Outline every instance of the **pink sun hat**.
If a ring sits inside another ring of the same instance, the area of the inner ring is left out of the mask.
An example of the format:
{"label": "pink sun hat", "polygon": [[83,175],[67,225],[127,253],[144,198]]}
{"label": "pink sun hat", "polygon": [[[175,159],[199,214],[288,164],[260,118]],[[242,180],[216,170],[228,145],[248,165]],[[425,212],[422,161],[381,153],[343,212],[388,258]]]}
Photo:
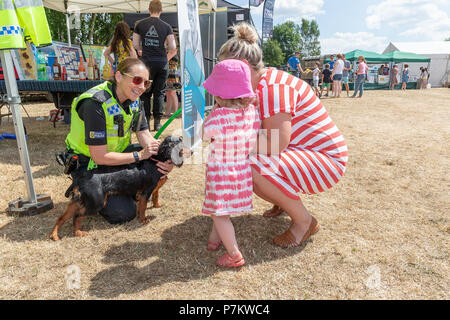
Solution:
{"label": "pink sun hat", "polygon": [[231,59],[227,59],[215,65],[210,76],[206,80],[203,84],[203,86],[211,95],[219,97],[223,99],[231,99],[255,97],[251,82],[251,72],[249,66],[241,60]]}

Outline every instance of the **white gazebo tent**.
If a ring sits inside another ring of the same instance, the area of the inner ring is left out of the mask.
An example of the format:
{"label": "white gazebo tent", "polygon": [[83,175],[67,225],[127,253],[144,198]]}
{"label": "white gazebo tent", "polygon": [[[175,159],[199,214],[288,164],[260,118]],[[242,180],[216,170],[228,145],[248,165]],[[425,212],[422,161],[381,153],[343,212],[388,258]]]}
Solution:
{"label": "white gazebo tent", "polygon": [[[83,13],[144,13],[148,12],[149,0],[144,1],[140,0],[126,0],[122,1],[116,0],[99,0],[95,1],[89,0],[42,0],[45,7],[61,12],[65,13],[68,32],[69,46],[70,44],[70,16]],[[217,8],[217,0],[198,0],[199,13],[207,11],[205,12],[215,11]],[[177,12],[178,0],[161,0],[164,13],[165,12]]]}
{"label": "white gazebo tent", "polygon": [[[428,82],[430,83],[432,87],[440,87],[449,82],[450,68],[450,41],[427,41],[425,42],[390,42],[389,44],[382,53],[383,54],[398,50],[398,51],[411,52],[425,56],[431,59],[430,64],[430,77]],[[418,75],[420,66],[424,66],[423,64],[417,63],[409,63],[410,67],[410,71],[414,75]]]}

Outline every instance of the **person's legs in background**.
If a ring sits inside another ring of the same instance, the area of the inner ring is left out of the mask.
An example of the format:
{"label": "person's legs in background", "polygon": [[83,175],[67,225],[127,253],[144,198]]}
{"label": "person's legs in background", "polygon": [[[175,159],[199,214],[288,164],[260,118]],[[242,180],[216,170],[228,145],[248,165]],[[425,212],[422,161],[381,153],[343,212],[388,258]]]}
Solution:
{"label": "person's legs in background", "polygon": [[158,131],[161,127],[160,121],[163,114],[164,99],[166,83],[168,76],[169,67],[167,62],[155,62],[153,66],[152,78],[153,80],[152,84],[153,100],[153,108],[154,126],[154,130]]}

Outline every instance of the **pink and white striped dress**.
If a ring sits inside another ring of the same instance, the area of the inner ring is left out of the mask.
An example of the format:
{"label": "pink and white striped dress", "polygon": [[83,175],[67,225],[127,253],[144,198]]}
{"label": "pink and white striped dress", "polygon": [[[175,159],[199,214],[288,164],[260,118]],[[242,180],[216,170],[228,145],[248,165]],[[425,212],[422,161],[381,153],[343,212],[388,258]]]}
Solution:
{"label": "pink and white striped dress", "polygon": [[260,79],[257,90],[260,104],[260,113],[262,121],[279,113],[287,113],[291,115],[291,138],[288,147],[278,155],[271,155],[257,154],[250,157],[252,167],[289,197],[296,200],[300,199],[298,193],[313,194],[324,191],[332,187],[343,177],[348,160],[348,150],[344,138],[329,116],[325,108],[310,86],[302,80],[280,70],[269,68]]}
{"label": "pink and white striped dress", "polygon": [[249,155],[255,145],[260,124],[259,109],[252,104],[243,109],[220,107],[212,111],[204,125],[204,139],[211,139],[206,167],[205,198],[202,210],[203,214],[213,214],[217,216],[237,214],[248,212],[252,210],[252,195],[253,191],[252,178]]}

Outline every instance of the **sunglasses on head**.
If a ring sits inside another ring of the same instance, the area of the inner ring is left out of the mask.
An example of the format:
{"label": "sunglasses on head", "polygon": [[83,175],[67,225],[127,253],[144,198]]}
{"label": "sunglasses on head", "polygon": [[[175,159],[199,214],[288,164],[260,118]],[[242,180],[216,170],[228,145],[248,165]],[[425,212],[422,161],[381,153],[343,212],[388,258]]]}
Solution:
{"label": "sunglasses on head", "polygon": [[134,76],[127,73],[123,73],[123,75],[125,75],[131,78],[132,78],[132,83],[136,85],[140,85],[143,81],[144,83],[144,87],[148,89],[151,84],[151,80],[144,80],[144,78],[139,76]]}

